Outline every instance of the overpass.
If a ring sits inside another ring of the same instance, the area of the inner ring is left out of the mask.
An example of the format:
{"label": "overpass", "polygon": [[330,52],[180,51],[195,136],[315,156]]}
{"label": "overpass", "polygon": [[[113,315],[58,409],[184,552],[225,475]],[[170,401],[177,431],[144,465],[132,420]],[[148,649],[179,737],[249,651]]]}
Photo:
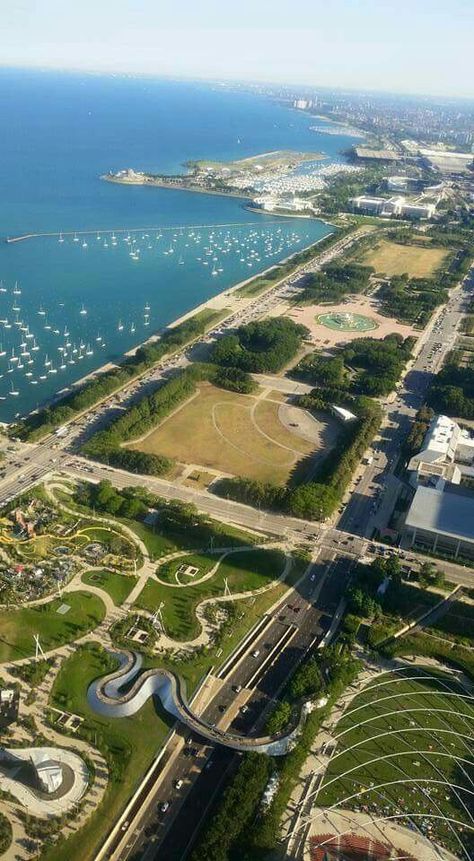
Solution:
{"label": "overpass", "polygon": [[[285,755],[293,746],[307,717],[307,709],[303,706],[297,726],[293,728],[287,733],[276,736],[248,737],[225,731],[207,722],[193,711],[187,702],[182,682],[178,675],[164,669],[154,668],[141,673],[142,655],[132,651],[115,651],[111,653],[119,659],[120,665],[117,670],[92,682],[87,691],[87,700],[90,707],[97,713],[109,718],[119,718],[132,716],[141,709],[149,697],[158,696],[165,710],[194,732],[211,743],[218,744],[242,752],[254,751],[274,756]],[[124,693],[120,692],[128,685],[132,686]]]}

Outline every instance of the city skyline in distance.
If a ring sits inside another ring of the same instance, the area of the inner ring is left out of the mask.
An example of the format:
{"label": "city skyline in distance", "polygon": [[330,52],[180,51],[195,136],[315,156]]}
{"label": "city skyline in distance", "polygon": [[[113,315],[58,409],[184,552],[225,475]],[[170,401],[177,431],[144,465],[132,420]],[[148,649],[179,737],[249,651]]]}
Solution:
{"label": "city skyline in distance", "polygon": [[105,0],[100,5],[87,0],[75,7],[53,0],[13,0],[3,13],[0,66],[48,69],[266,83],[445,97],[474,97],[472,79],[466,74],[474,19],[474,8],[465,0],[455,0],[448,6],[440,0],[390,3],[365,0],[356,5],[348,0],[335,0],[329,8],[319,0],[273,0],[261,0],[257,7],[248,0],[242,0],[237,13],[212,0],[204,0],[199,4],[143,1],[138,5],[127,0]]}

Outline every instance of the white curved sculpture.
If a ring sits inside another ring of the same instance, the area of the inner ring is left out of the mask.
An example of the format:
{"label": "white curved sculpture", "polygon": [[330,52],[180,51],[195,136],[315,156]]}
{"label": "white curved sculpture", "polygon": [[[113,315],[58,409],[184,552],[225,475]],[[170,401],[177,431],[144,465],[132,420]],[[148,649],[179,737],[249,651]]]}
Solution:
{"label": "white curved sculpture", "polygon": [[[198,734],[210,741],[240,751],[251,751],[262,752],[275,756],[284,755],[290,750],[306,716],[306,712],[303,708],[298,726],[283,736],[252,738],[225,731],[211,725],[193,712],[186,700],[179,677],[167,670],[157,668],[146,671],[137,678],[142,665],[142,656],[134,652],[117,652],[113,653],[119,658],[121,665],[118,670],[95,681],[88,687],[87,698],[89,706],[98,713],[107,717],[128,717],[140,710],[150,696],[158,696],[165,710]],[[124,687],[132,682],[131,687],[126,693],[121,693]]]}

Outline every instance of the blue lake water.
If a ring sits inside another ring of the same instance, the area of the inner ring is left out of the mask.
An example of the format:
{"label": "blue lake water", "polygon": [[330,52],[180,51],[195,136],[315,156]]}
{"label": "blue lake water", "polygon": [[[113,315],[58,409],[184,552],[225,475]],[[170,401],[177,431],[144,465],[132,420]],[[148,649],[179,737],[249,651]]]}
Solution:
{"label": "blue lake water", "polygon": [[[328,233],[328,226],[314,220],[278,219],[246,211],[240,200],[175,191],[115,185],[99,180],[100,174],[125,167],[148,171],[177,172],[189,158],[231,159],[277,149],[322,150],[332,160],[341,160],[352,139],[311,132],[311,118],[261,97],[207,85],[129,78],[4,71],[0,72],[0,114],[2,118],[0,238],[0,372],[0,420],[7,421],[38,406],[57,391],[144,340],[151,333],[232,284],[254,274]],[[51,236],[8,245],[3,241],[8,235],[64,231],[64,243]],[[68,231],[78,231],[76,243]],[[17,280],[21,293],[12,291]],[[95,231],[83,237],[81,230]]]}

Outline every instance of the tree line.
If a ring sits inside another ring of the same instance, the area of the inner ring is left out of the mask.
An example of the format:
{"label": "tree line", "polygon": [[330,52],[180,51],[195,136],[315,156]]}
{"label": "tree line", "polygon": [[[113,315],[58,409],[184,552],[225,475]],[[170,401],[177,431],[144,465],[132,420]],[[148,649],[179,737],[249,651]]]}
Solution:
{"label": "tree line", "polygon": [[368,337],[355,340],[332,356],[325,356],[317,351],[304,357],[293,371],[294,375],[312,384],[334,389],[334,399],[342,398],[349,394],[363,394],[376,397],[388,394],[394,389],[406,363],[411,357],[411,352],[415,342],[414,338],[403,338],[400,334],[392,333],[379,340]]}
{"label": "tree line", "polygon": [[[295,746],[287,755],[274,760],[261,754],[246,754],[214,808],[206,822],[191,857],[192,861],[262,861],[276,849],[279,840],[281,819],[303,764],[309,754],[316,735],[334,703],[343,691],[354,679],[359,669],[359,663],[345,650],[327,648],[309,658],[306,668],[294,677],[302,689],[309,689],[309,696],[315,696],[310,692],[316,687],[316,693],[323,692],[329,701],[327,706],[316,709],[309,715]],[[269,805],[262,805],[262,796],[271,776],[277,777],[277,789]]]}
{"label": "tree line", "polygon": [[218,312],[202,312],[165,331],[159,340],[145,344],[137,349],[133,355],[126,358],[118,367],[100,374],[77,387],[54,404],[46,407],[27,417],[12,428],[11,435],[25,441],[34,441],[51,432],[126,384],[161,360],[165,355],[174,351],[202,335],[219,315]]}
{"label": "tree line", "polygon": [[[339,440],[319,467],[314,480],[294,486],[290,485],[282,486],[240,477],[224,479],[214,485],[215,493],[255,507],[286,512],[296,517],[318,521],[324,520],[332,514],[339,504],[361,458],[380,427],[382,412],[380,404],[363,397],[352,398],[345,396],[345,402],[357,417],[357,420],[342,428]],[[332,400],[333,391],[318,389],[308,395],[299,397],[297,403],[304,408],[316,411],[328,407]]]}
{"label": "tree line", "polygon": [[317,272],[306,275],[302,281],[303,291],[303,301],[311,302],[316,304],[320,302],[335,304],[349,294],[358,294],[366,292],[369,285],[370,276],[374,273],[373,267],[347,262],[332,262],[325,265]]}
{"label": "tree line", "polygon": [[303,337],[307,334],[307,329],[286,318],[271,318],[261,321],[252,322],[239,328],[235,333],[224,336],[215,343],[210,356],[211,361],[220,366],[235,368],[248,373],[275,373],[279,371],[295,357],[301,345]]}
{"label": "tree line", "polygon": [[428,404],[436,411],[452,416],[469,419],[474,418],[474,366],[463,367],[460,363],[463,356],[463,350],[450,352],[447,362],[434,379],[427,396]]}
{"label": "tree line", "polygon": [[[407,273],[392,277],[380,290],[383,311],[388,315],[409,323],[415,323],[421,327],[425,326],[436,308],[447,301],[448,291],[458,283],[469,271],[474,254],[474,239],[466,231],[452,230],[443,231],[438,227],[433,227],[430,231],[431,243],[430,247],[439,246],[451,248],[452,252],[440,271],[431,278],[410,278]],[[409,244],[408,240],[399,244]]]}

